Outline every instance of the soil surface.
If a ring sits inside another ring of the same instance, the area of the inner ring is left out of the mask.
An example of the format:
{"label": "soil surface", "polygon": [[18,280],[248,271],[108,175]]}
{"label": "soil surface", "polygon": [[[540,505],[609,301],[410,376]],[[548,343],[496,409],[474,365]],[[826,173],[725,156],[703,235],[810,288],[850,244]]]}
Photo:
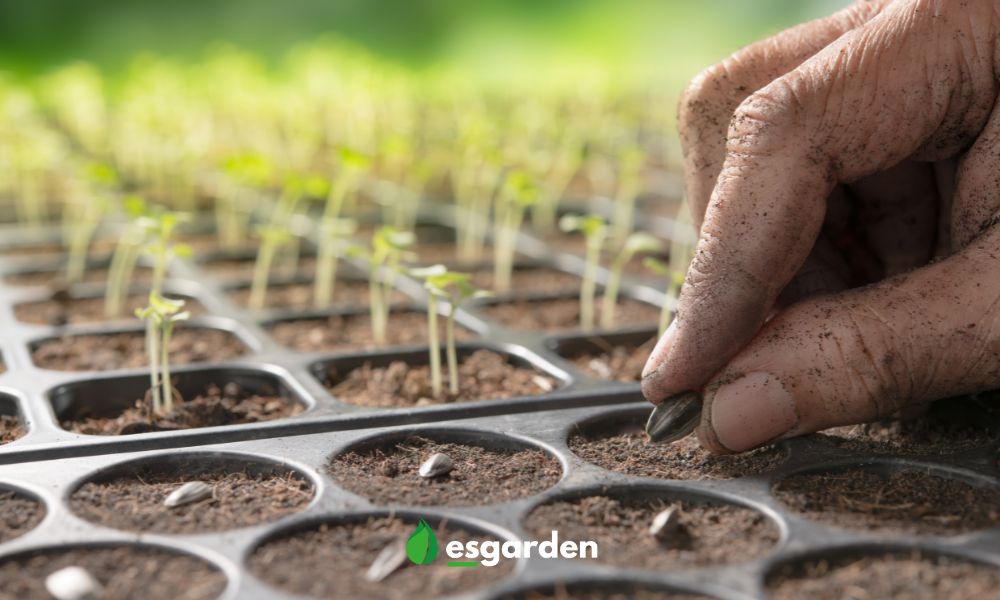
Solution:
{"label": "soil surface", "polygon": [[641,373],[657,341],[656,335],[637,347],[633,345],[613,345],[600,338],[592,338],[594,345],[603,349],[594,348],[569,355],[573,362],[579,369],[591,376],[600,379],[617,381],[627,383],[633,383],[641,381]]}
{"label": "soil surface", "polygon": [[[580,329],[579,298],[559,298],[555,299],[529,300],[484,304],[476,307],[483,315],[513,329],[536,331],[555,331]],[[616,312],[616,326],[657,326],[660,310],[656,307],[636,300],[624,298],[619,300]],[[599,320],[601,300],[599,295],[595,303],[596,319]]]}
{"label": "soil surface", "polygon": [[21,437],[26,433],[20,420],[16,415],[0,415],[0,445],[11,442]]}
{"label": "soil surface", "polygon": [[[289,283],[269,285],[265,303],[266,308],[306,309],[313,308],[314,286],[312,282]],[[340,280],[335,285],[332,298],[331,305],[340,308],[368,308],[370,301],[370,289],[367,281],[357,280]],[[241,288],[230,291],[229,296],[236,303],[242,306],[247,306],[251,291],[249,287]],[[392,298],[392,303],[403,303],[408,301],[409,297],[398,291],[394,291]]]}
{"label": "soil surface", "polygon": [[929,535],[948,535],[1000,526],[1000,495],[995,489],[977,488],[956,479],[948,479],[916,471],[900,471],[887,476],[873,471],[854,469],[845,472],[794,475],[778,482],[773,489],[774,496],[794,511],[810,519],[835,526],[872,532]]}
{"label": "soil surface", "polygon": [[832,560],[818,560],[803,564],[783,566],[768,577],[768,585],[775,600],[796,600],[802,598],[817,600],[839,600],[845,598],[866,598],[892,600],[961,600],[993,597],[1000,586],[1000,569],[947,557],[925,557],[916,552],[906,557],[892,555],[853,557]]}
{"label": "soil surface", "polygon": [[[144,368],[148,366],[144,332],[137,331],[109,334],[68,335],[39,342],[31,353],[35,364],[42,368],[63,371],[100,371],[129,368]],[[179,326],[174,332],[170,344],[170,361],[172,365],[206,362],[222,362],[248,353],[248,348],[236,337],[227,331]]]}
{"label": "soil surface", "polygon": [[828,429],[817,437],[822,440],[852,451],[883,454],[889,453],[914,455],[952,453],[996,445],[1000,442],[1000,394],[990,393],[976,396],[944,400],[935,403],[926,415],[910,421],[887,421]]}
{"label": "soil surface", "polygon": [[124,545],[111,547],[59,549],[23,556],[0,563],[0,600],[51,600],[44,583],[47,576],[60,569],[71,566],[82,567],[101,583],[103,590],[100,600],[130,600],[136,598],[147,600],[205,600],[217,598],[225,589],[228,580],[223,573],[211,564],[190,556],[149,547]]}
{"label": "soil surface", "polygon": [[[559,462],[539,449],[495,449],[456,443],[445,443],[414,436],[379,448],[353,451],[335,457],[328,466],[328,472],[341,486],[378,504],[394,504],[444,506],[483,505],[509,501],[538,493],[556,484],[562,475]],[[419,466],[434,453],[444,453],[454,461],[454,469],[448,474],[430,478],[419,477]]]}
{"label": "soil surface", "polygon": [[[2,276],[5,284],[16,286],[52,286],[65,280],[65,269],[58,269],[54,270],[44,269],[43,270],[8,273]],[[86,269],[82,281],[84,283],[106,283],[109,275],[108,269],[100,267]],[[133,273],[132,282],[149,282],[153,273],[148,267],[137,266]]]}
{"label": "soil surface", "polygon": [[513,365],[506,356],[487,350],[478,350],[465,357],[459,356],[459,393],[453,394],[449,392],[446,362],[442,352],[442,373],[444,389],[441,398],[435,398],[432,391],[430,366],[412,366],[401,360],[391,362],[387,367],[375,367],[370,362],[341,374],[334,365],[327,370],[327,390],[339,400],[351,404],[377,407],[422,406],[435,404],[497,399],[545,394],[559,387],[556,380],[532,368]]}
{"label": "soil surface", "polygon": [[[104,313],[105,301],[104,296],[92,298],[69,298],[64,301],[52,299],[18,304],[14,306],[15,317],[21,322],[59,326],[69,324],[91,323],[109,321],[136,321],[135,311],[145,307],[148,302],[148,295],[144,294],[129,295],[120,316],[109,319]],[[196,299],[182,298],[186,301],[184,309],[194,315],[205,314],[205,309]],[[168,297],[179,298],[168,294]]]}
{"label": "soil surface", "polygon": [[[68,247],[58,242],[34,242],[36,243],[20,244],[0,249],[0,255],[13,258],[46,256],[47,255],[67,255]],[[89,246],[87,253],[89,257],[100,256],[108,256],[114,251],[117,241],[113,239],[94,239]]]}
{"label": "soil surface", "polygon": [[[553,530],[558,530],[561,540],[596,540],[599,548],[599,562],[620,567],[660,571],[671,569],[714,566],[753,560],[767,553],[779,540],[778,528],[762,515],[746,508],[729,505],[710,505],[660,499],[589,496],[581,499],[558,501],[542,505],[531,512],[525,522],[525,528],[538,539],[549,539]],[[659,541],[647,531],[654,517],[672,504],[680,508],[680,530],[665,541]]]}
{"label": "soil surface", "polygon": [[[234,281],[241,280],[249,282],[252,278],[255,265],[255,258],[220,258],[198,263],[197,267],[204,273],[227,281]],[[315,272],[316,261],[314,257],[300,257],[297,268],[294,272],[286,265],[280,263],[276,264],[271,274],[272,278],[289,277],[305,277],[310,276]]]}
{"label": "soil surface", "polygon": [[45,512],[44,507],[35,500],[13,491],[0,488],[0,544],[9,541],[33,529],[43,519]]}
{"label": "soil surface", "polygon": [[415,529],[416,524],[391,517],[382,517],[359,523],[325,524],[314,529],[266,542],[255,550],[249,558],[249,568],[261,580],[284,591],[320,598],[353,598],[407,600],[434,598],[469,591],[499,582],[513,570],[515,561],[502,559],[496,567],[447,568],[446,544],[451,541],[487,540],[496,538],[483,536],[445,525],[433,527],[438,543],[438,557],[432,564],[416,566],[409,562],[380,582],[369,582],[364,575],[378,555],[390,544],[405,542]]}
{"label": "soil surface", "polygon": [[[263,473],[217,467],[206,469],[204,465],[191,463],[182,467],[157,468],[153,465],[145,465],[133,473],[86,483],[73,493],[69,501],[71,509],[81,518],[113,528],[140,532],[195,533],[226,530],[272,522],[304,509],[315,495],[311,484],[293,471],[279,468]],[[191,481],[201,481],[213,487],[213,496],[197,502],[171,508],[162,505],[167,496],[182,485]]]}
{"label": "soil surface", "polygon": [[[377,348],[372,336],[370,313],[363,313],[276,322],[268,327],[269,333],[278,343],[301,352],[338,351],[369,349]],[[428,328],[426,311],[412,312],[390,312],[386,333],[387,337],[386,346],[416,345],[426,345]],[[461,341],[475,338],[475,334],[455,323],[455,339]],[[445,324],[443,318],[439,318],[439,339],[444,340]]]}
{"label": "soil surface", "polygon": [[94,435],[128,435],[153,431],[167,431],[216,426],[253,423],[284,418],[301,413],[304,409],[303,405],[290,398],[265,394],[259,395],[243,390],[233,382],[222,387],[211,385],[196,397],[179,401],[175,396],[173,412],[158,417],[151,411],[151,401],[147,398],[139,399],[116,417],[94,416],[83,413],[61,420],[60,424],[64,429],[78,433]]}
{"label": "soil surface", "polygon": [[715,456],[703,449],[693,435],[671,444],[650,444],[644,430],[644,421],[641,416],[623,422],[592,425],[570,436],[568,443],[571,450],[583,459],[606,469],[640,477],[687,480],[698,479],[729,479],[758,474],[776,468],[784,459],[784,452],[774,447],[763,448],[737,455]]}
{"label": "soil surface", "polygon": [[[521,296],[544,293],[579,293],[582,280],[574,274],[552,268],[529,266],[515,267],[512,273],[510,291],[503,296]],[[472,283],[482,289],[495,291],[494,272],[492,265],[472,270]]]}
{"label": "soil surface", "polygon": [[614,583],[601,588],[602,583],[589,583],[567,586],[561,584],[554,588],[534,590],[503,596],[499,600],[710,600],[706,597],[679,592],[642,587],[627,583]]}

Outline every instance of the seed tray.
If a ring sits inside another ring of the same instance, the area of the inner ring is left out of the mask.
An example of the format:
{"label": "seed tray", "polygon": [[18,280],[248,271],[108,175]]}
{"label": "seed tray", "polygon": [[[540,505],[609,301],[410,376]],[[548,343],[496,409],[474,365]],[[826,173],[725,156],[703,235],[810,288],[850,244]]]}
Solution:
{"label": "seed tray", "polygon": [[[651,572],[597,565],[585,561],[530,559],[519,561],[515,571],[497,585],[460,595],[469,598],[496,598],[513,592],[560,583],[644,583],[730,599],[766,597],[763,578],[778,565],[805,557],[918,547],[929,553],[956,556],[1000,566],[1000,529],[953,536],[887,536],[845,530],[813,522],[788,510],[769,492],[773,483],[793,472],[861,466],[890,471],[912,466],[1000,491],[996,446],[942,456],[876,455],[851,451],[810,438],[781,443],[785,459],[772,471],[731,480],[662,480],[623,475],[585,462],[570,450],[566,441],[577,425],[611,417],[648,413],[637,385],[602,381],[580,372],[560,352],[588,345],[593,336],[574,331],[555,335],[508,330],[484,318],[474,305],[459,312],[459,323],[480,335],[462,348],[489,347],[534,365],[563,383],[555,392],[540,396],[413,408],[377,409],[344,404],[332,398],[314,374],[318,366],[330,360],[351,364],[388,355],[418,361],[427,351],[418,346],[354,353],[296,353],[271,341],[263,326],[281,318],[331,314],[336,311],[248,311],[232,303],[225,295],[226,286],[203,276],[195,263],[179,261],[171,270],[170,290],[199,299],[208,314],[192,319],[191,325],[224,329],[243,339],[251,353],[230,362],[174,368],[180,385],[224,374],[248,386],[261,385],[281,389],[301,400],[309,409],[297,416],[269,422],[112,437],[73,434],[59,427],[57,415],[76,402],[107,403],[107,390],[141,390],[147,376],[143,368],[100,372],[62,372],[36,368],[29,353],[33,343],[56,335],[140,331],[139,324],[44,326],[19,323],[12,314],[15,303],[47,297],[45,288],[0,286],[0,325],[7,334],[0,345],[8,371],[0,377],[0,410],[6,414],[16,410],[29,427],[25,437],[0,447],[0,486],[23,491],[45,504],[46,517],[38,527],[0,547],[0,558],[56,545],[142,543],[190,553],[217,565],[229,579],[225,598],[293,597],[260,581],[247,570],[247,557],[264,539],[318,522],[389,513],[436,522],[445,519],[504,538],[527,538],[522,522],[532,507],[557,498],[594,492],[631,495],[662,494],[666,498],[719,501],[757,510],[781,531],[778,544],[762,558],[718,567]],[[221,533],[182,535],[124,532],[86,522],[68,510],[67,498],[81,483],[108,469],[137,460],[169,461],[181,456],[210,456],[237,464],[249,459],[293,467],[313,483],[316,497],[305,510],[270,523]],[[479,507],[378,506],[338,486],[324,471],[330,457],[362,441],[404,433],[503,445],[505,439],[542,449],[558,459],[564,474],[556,486],[525,499]],[[543,242],[522,235],[519,252],[545,266],[580,274],[582,262],[576,257],[551,252]],[[629,277],[622,295],[653,303],[664,301],[663,290]],[[412,308],[424,311],[426,299],[418,282],[400,276],[396,286],[413,299]],[[614,340],[637,340],[652,335],[652,330],[626,329],[608,333]],[[447,215],[428,213],[423,220],[446,227],[450,225]],[[0,263],[4,271],[28,264],[20,260]],[[100,293],[99,285],[80,293]]]}

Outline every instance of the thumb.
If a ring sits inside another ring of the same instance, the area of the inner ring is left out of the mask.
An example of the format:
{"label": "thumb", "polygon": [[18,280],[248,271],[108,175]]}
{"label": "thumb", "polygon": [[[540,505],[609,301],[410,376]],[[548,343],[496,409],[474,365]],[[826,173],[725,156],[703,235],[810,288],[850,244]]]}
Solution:
{"label": "thumb", "polygon": [[868,287],[797,304],[773,319],[704,389],[705,406],[698,434],[703,446],[716,453],[740,452],[776,440],[837,426],[877,420],[902,411],[911,412],[922,403],[1000,386],[1000,276],[1000,231],[995,227],[958,254],[914,272]]}

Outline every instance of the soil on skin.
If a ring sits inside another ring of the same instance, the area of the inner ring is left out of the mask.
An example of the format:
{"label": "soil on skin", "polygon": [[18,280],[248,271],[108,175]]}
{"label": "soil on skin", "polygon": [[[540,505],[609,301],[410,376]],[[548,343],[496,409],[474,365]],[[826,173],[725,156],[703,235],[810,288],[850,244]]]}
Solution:
{"label": "soil on skin", "polygon": [[23,436],[25,431],[19,417],[12,415],[0,415],[0,445],[11,442]]}
{"label": "soil on skin", "polygon": [[852,451],[883,454],[910,454],[915,455],[952,453],[996,445],[1000,438],[1000,395],[991,392],[970,397],[943,400],[934,404],[926,415],[910,421],[887,421],[828,429],[818,436],[822,440]]}
{"label": "soil on skin", "polygon": [[219,597],[226,587],[227,579],[223,573],[211,564],[191,556],[148,547],[124,545],[112,547],[97,547],[47,551],[0,562],[0,600],[49,600],[53,597],[45,590],[45,579],[54,572],[66,567],[75,566],[85,569],[102,585],[103,593],[99,596],[103,600],[130,600],[136,598],[147,600],[208,600]]}
{"label": "soil on skin", "polygon": [[150,398],[137,399],[134,404],[115,417],[99,417],[80,414],[60,421],[64,429],[78,433],[94,435],[128,435],[153,431],[167,431],[206,427],[253,423],[289,417],[301,413],[304,409],[303,405],[290,398],[271,395],[259,395],[244,391],[236,383],[230,383],[221,388],[214,384],[209,386],[199,395],[191,399],[175,398],[174,411],[160,417],[152,412]]}
{"label": "soil on skin", "polygon": [[632,345],[612,345],[599,338],[594,338],[594,343],[604,348],[603,351],[593,348],[587,351],[576,353],[571,356],[573,363],[581,370],[591,376],[599,379],[629,383],[641,382],[641,373],[657,341],[656,335],[652,338],[637,347]]}
{"label": "soil on skin", "polygon": [[[494,567],[459,568],[447,567],[447,560],[442,556],[429,565],[413,565],[408,559],[402,567],[380,582],[371,582],[365,579],[365,574],[376,557],[390,544],[404,543],[413,532],[417,524],[390,517],[381,517],[358,523],[324,524],[314,529],[270,541],[257,548],[249,558],[249,566],[254,575],[270,585],[287,592],[319,598],[353,598],[407,600],[437,598],[461,592],[465,593],[498,582],[509,574],[515,566],[516,560],[503,559]],[[432,527],[439,544],[439,555],[449,541],[490,540],[496,537],[483,536],[445,525]]]}
{"label": "soil on skin", "polygon": [[640,477],[686,480],[701,479],[730,479],[758,474],[776,468],[785,458],[784,452],[774,447],[763,448],[737,455],[715,456],[703,449],[694,435],[670,444],[653,444],[648,441],[641,417],[622,422],[589,427],[570,436],[568,443],[571,450],[586,461],[606,469]]}
{"label": "soil on skin", "polygon": [[[560,540],[597,540],[599,551],[598,562],[621,567],[660,571],[671,569],[716,566],[753,560],[767,553],[779,540],[779,530],[764,516],[751,510],[737,506],[696,504],[681,501],[671,502],[665,499],[614,498],[605,496],[589,496],[581,499],[558,501],[542,505],[532,511],[525,522],[526,529],[538,539],[549,539],[553,530],[558,530]],[[680,508],[680,530],[665,541],[659,541],[647,531],[656,514],[672,505]]]}
{"label": "soil on skin", "polygon": [[[158,469],[150,464],[135,472],[108,480],[87,482],[71,495],[70,504],[72,511],[83,519],[117,529],[145,532],[180,533],[197,533],[226,530],[272,522],[301,510],[311,502],[314,492],[311,484],[293,471],[277,469],[269,473],[240,472],[219,468],[207,470],[202,465],[190,464],[183,468]],[[162,504],[169,494],[189,481],[201,481],[213,487],[212,496],[198,502],[170,508]]]}
{"label": "soil on skin", "polygon": [[[143,293],[127,296],[127,301],[118,317],[108,318],[104,313],[105,301],[104,296],[91,298],[69,298],[64,301],[53,299],[18,304],[14,306],[15,317],[23,322],[59,326],[63,325],[112,321],[136,321],[135,310],[146,307],[149,297]],[[184,298],[186,302],[183,309],[194,315],[205,314],[205,309],[196,299]]]}
{"label": "soil on skin", "polygon": [[[32,351],[32,358],[35,364],[42,368],[63,371],[100,371],[129,368],[143,368],[148,366],[144,332],[137,331],[111,334],[68,335],[40,342]],[[203,362],[222,362],[245,354],[249,350],[240,340],[230,333],[221,330],[181,327],[175,330],[170,343],[170,363],[176,365]]]}
{"label": "soil on skin", "polygon": [[[281,321],[268,326],[269,333],[280,344],[301,352],[341,351],[377,348],[372,336],[370,313],[347,314],[318,318]],[[400,312],[390,312],[387,330],[386,346],[417,345],[427,345],[427,312]],[[461,341],[474,338],[475,334],[455,323],[455,339]],[[445,331],[444,318],[439,318],[439,339],[444,339]]]}
{"label": "soil on skin", "polygon": [[375,367],[370,362],[341,374],[334,365],[327,372],[327,390],[340,401],[356,405],[378,407],[421,406],[437,404],[499,399],[545,394],[559,387],[554,379],[534,369],[512,365],[506,356],[487,350],[478,350],[464,358],[459,357],[459,393],[453,394],[447,390],[448,375],[445,360],[442,355],[444,390],[441,398],[435,398],[432,391],[430,368],[426,366],[411,366],[403,361],[394,361],[385,367]]}
{"label": "soil on skin", "polygon": [[44,508],[39,502],[10,490],[0,489],[0,543],[4,543],[22,535],[33,529],[42,519],[45,513]]}
{"label": "soil on skin", "polygon": [[[227,281],[248,281],[252,280],[255,263],[255,258],[222,258],[206,261],[198,264],[198,268],[204,273]],[[272,278],[281,277],[309,277],[314,273],[316,262],[315,257],[300,257],[297,267],[293,272],[289,265],[276,264],[271,274]]]}
{"label": "soil on skin", "polygon": [[774,496],[794,511],[810,519],[838,527],[893,534],[948,535],[995,527],[1000,523],[1000,495],[995,489],[977,488],[956,479],[948,479],[916,471],[902,471],[886,475],[861,469],[855,469],[844,472],[794,475],[778,482],[773,488]]}
{"label": "soil on skin", "polygon": [[503,596],[498,600],[710,600],[704,596],[661,590],[624,583],[613,583],[604,588],[597,587],[604,584],[592,583],[567,586],[562,583],[554,588],[538,590],[531,590],[521,593]]}
{"label": "soil on skin", "polygon": [[[477,308],[483,315],[512,329],[547,332],[580,329],[580,310],[578,298],[559,298],[557,299],[529,300],[484,304]],[[658,323],[660,311],[657,307],[631,299],[624,298],[619,300],[616,311],[616,326],[654,326]],[[599,319],[601,302],[599,297],[595,303],[596,318]]]}
{"label": "soil on skin", "polygon": [[1000,584],[1000,568],[946,557],[926,557],[915,551],[909,556],[885,555],[841,558],[834,560],[818,560],[802,564],[785,565],[769,576],[767,583],[775,600],[796,600],[802,598],[817,600],[839,600],[845,598],[866,598],[890,600],[959,600],[994,597]]}
{"label": "soil on skin", "polygon": [[[57,269],[9,273],[2,276],[5,284],[16,286],[52,286],[65,280],[65,269]],[[85,272],[81,283],[106,283],[109,275],[108,268],[89,268]],[[133,273],[132,282],[147,282],[151,280],[152,272],[148,267],[137,266]]]}
{"label": "soil on skin", "polygon": [[[483,505],[509,501],[538,493],[556,484],[563,473],[557,461],[539,449],[495,449],[456,443],[445,443],[414,436],[378,448],[353,451],[335,457],[328,466],[328,473],[343,487],[370,500],[374,504],[394,504],[444,506]],[[454,461],[454,469],[447,474],[431,478],[420,477],[418,473],[419,466],[434,453],[444,453]]]}
{"label": "soil on skin", "polygon": [[[312,282],[304,283],[278,284],[268,286],[265,304],[265,308],[304,309],[313,308],[314,292],[314,286]],[[340,308],[354,307],[367,308],[370,302],[370,289],[367,281],[357,280],[339,280],[334,287],[331,305]],[[233,301],[242,306],[247,306],[251,291],[249,287],[241,288],[230,291],[229,296]],[[403,303],[410,299],[402,292],[394,291],[390,300],[394,303]]]}

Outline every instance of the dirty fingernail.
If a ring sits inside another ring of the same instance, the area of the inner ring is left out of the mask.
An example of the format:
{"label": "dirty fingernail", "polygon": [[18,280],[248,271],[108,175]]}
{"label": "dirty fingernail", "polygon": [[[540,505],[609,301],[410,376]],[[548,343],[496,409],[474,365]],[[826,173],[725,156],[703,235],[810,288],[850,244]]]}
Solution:
{"label": "dirty fingernail", "polygon": [[658,341],[646,362],[640,376],[644,378],[654,371],[668,355],[673,341],[675,329],[675,324],[672,322],[663,335]]}
{"label": "dirty fingernail", "polygon": [[762,444],[788,432],[799,422],[794,400],[776,376],[763,372],[752,372],[732,382],[722,386],[716,392],[711,406],[711,424],[719,442],[731,451],[740,452]]}

